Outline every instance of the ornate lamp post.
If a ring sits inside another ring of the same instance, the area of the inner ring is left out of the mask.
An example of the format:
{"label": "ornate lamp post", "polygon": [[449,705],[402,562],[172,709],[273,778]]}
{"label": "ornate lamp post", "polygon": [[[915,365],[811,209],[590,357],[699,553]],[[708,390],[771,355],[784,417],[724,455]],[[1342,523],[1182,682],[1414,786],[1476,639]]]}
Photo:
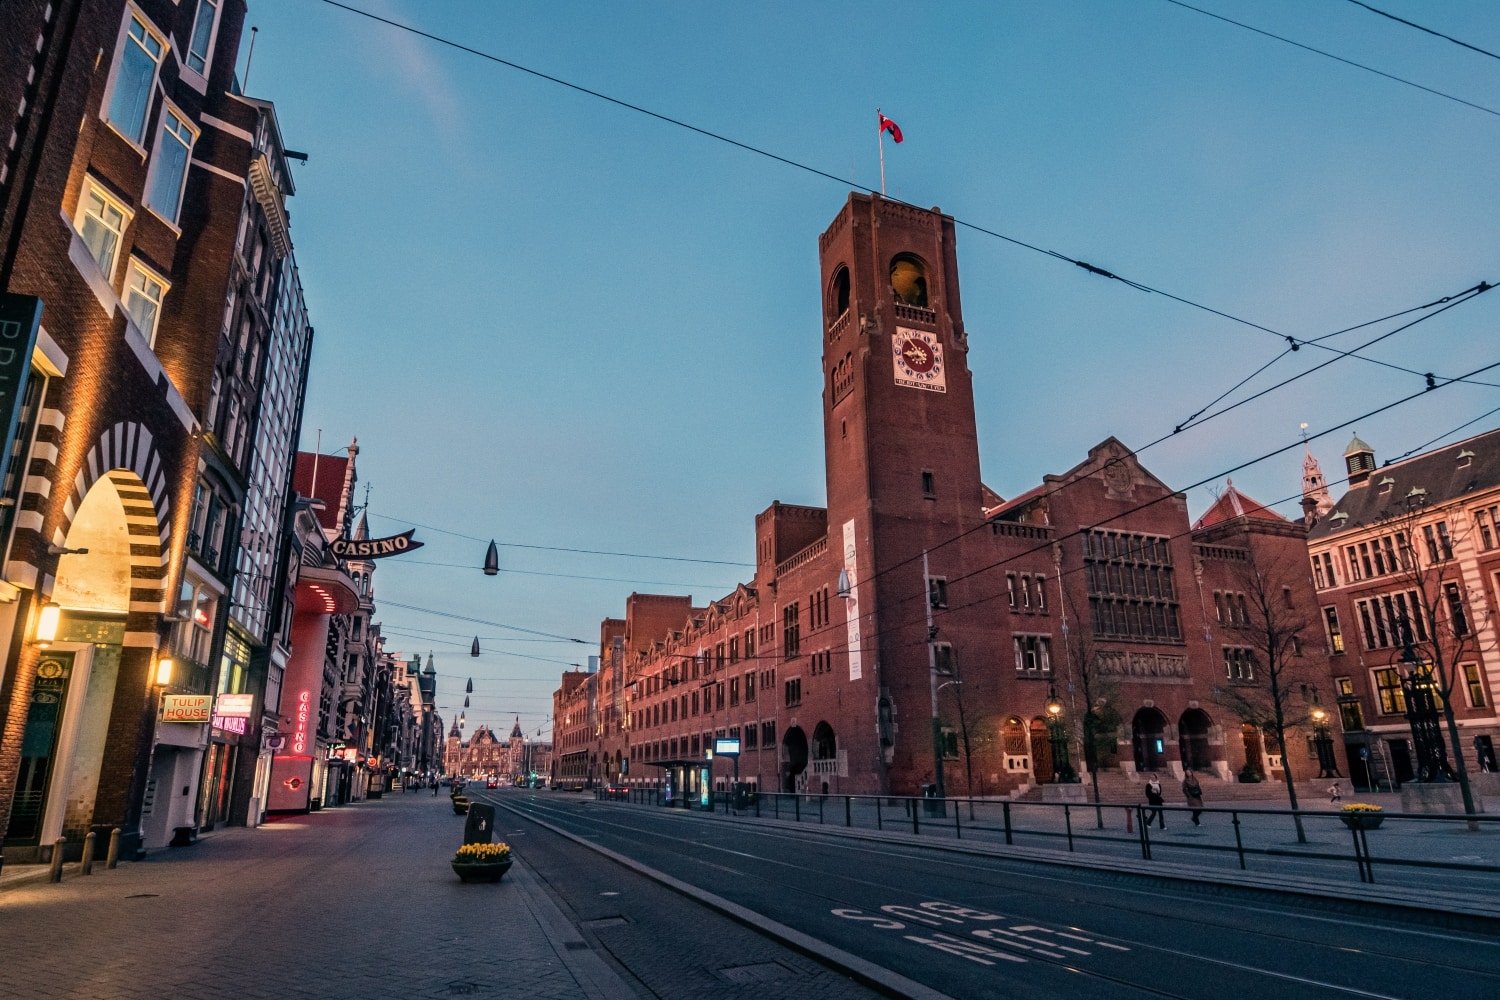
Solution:
{"label": "ornate lamp post", "polygon": [[1452,780],[1453,775],[1447,759],[1446,743],[1442,735],[1436,689],[1432,677],[1431,666],[1420,663],[1413,646],[1409,621],[1402,619],[1403,649],[1401,659],[1403,667],[1402,687],[1407,707],[1406,717],[1412,730],[1417,782],[1444,782]]}
{"label": "ornate lamp post", "polygon": [[1054,772],[1054,783],[1062,784],[1079,782],[1079,777],[1070,762],[1064,708],[1056,693],[1055,686],[1049,686],[1049,698],[1045,707]]}
{"label": "ornate lamp post", "polygon": [[1310,715],[1315,727],[1314,743],[1319,765],[1318,778],[1332,778],[1341,777],[1338,770],[1333,748],[1333,742],[1328,725],[1328,712],[1318,704],[1311,709]]}

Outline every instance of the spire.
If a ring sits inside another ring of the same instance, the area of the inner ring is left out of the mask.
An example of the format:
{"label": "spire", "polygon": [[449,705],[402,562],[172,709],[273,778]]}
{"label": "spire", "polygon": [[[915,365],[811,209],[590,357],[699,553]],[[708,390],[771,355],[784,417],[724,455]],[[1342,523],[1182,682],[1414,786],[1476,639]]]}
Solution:
{"label": "spire", "polygon": [[[435,674],[435,670],[432,652],[430,650],[428,657],[424,673],[431,674]],[[418,659],[420,659],[420,655],[418,653]]]}
{"label": "spire", "polygon": [[516,739],[523,738],[523,733],[519,723],[519,718],[517,715],[516,720],[510,735],[511,739]]}
{"label": "spire", "polygon": [[362,511],[354,527],[353,532],[351,537],[355,540],[368,540],[370,536],[368,526],[366,513]]}
{"label": "spire", "polygon": [[1302,506],[1306,523],[1310,527],[1329,513],[1335,505],[1328,489],[1324,475],[1318,462],[1309,449],[1305,449],[1302,483]]}

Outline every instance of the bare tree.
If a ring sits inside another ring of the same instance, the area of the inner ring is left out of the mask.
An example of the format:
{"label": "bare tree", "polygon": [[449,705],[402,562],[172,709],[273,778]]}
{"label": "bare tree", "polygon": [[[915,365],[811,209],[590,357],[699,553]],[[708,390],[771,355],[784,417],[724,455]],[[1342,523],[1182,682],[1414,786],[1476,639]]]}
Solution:
{"label": "bare tree", "polygon": [[1307,841],[1300,814],[1288,734],[1307,721],[1310,707],[1306,694],[1310,664],[1303,657],[1303,646],[1313,631],[1313,619],[1290,599],[1282,581],[1294,579],[1293,573],[1306,573],[1299,560],[1295,565],[1289,558],[1260,555],[1248,548],[1246,562],[1236,578],[1243,593],[1227,596],[1226,621],[1251,655],[1226,661],[1226,684],[1215,690],[1214,700],[1263,733],[1274,737],[1281,750],[1283,776],[1299,844]]}
{"label": "bare tree", "polygon": [[[1104,828],[1098,777],[1101,755],[1114,751],[1119,715],[1110,702],[1116,691],[1111,679],[1101,674],[1091,626],[1087,620],[1081,617],[1069,592],[1064,588],[1062,592],[1063,604],[1068,613],[1062,624],[1070,717],[1078,725],[1085,769],[1090,777],[1091,793],[1096,813],[1096,829]],[[1081,713],[1077,710],[1080,703],[1084,707]]]}

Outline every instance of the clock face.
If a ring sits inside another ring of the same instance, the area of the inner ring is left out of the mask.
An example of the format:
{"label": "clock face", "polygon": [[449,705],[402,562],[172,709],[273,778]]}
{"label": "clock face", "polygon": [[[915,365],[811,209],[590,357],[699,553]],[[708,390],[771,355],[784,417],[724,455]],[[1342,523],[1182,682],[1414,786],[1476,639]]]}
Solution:
{"label": "clock face", "polygon": [[946,374],[942,354],[942,345],[934,333],[899,327],[892,337],[893,363],[896,384],[931,391],[946,392]]}

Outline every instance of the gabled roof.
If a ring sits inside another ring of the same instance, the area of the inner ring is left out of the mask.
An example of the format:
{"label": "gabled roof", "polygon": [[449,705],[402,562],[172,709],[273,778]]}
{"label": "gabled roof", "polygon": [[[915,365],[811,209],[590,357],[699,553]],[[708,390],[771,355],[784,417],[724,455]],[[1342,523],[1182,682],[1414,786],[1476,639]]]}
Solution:
{"label": "gabled roof", "polygon": [[1269,521],[1280,524],[1290,523],[1288,519],[1280,515],[1238,491],[1229,479],[1225,490],[1191,528],[1195,531],[1241,517]]}
{"label": "gabled roof", "polygon": [[1309,543],[1406,514],[1408,498],[1415,488],[1426,508],[1437,508],[1471,494],[1500,487],[1500,427],[1436,450],[1378,468],[1362,483],[1349,489],[1326,517],[1321,518],[1309,533]]}

